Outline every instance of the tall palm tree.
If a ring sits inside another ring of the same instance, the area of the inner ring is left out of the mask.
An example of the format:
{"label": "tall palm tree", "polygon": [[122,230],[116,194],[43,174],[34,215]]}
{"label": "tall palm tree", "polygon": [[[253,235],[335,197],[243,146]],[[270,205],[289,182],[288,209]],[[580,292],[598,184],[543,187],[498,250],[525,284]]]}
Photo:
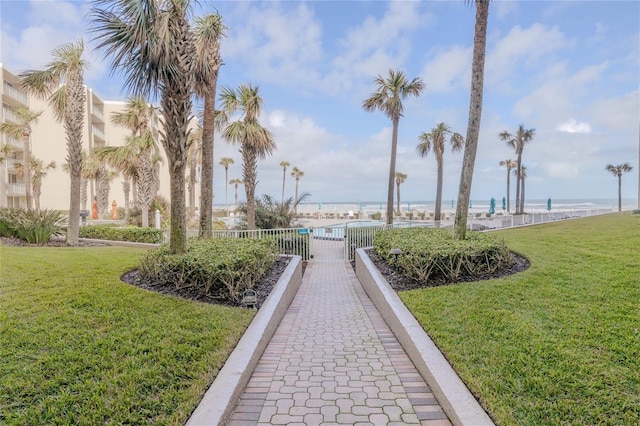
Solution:
{"label": "tall palm tree", "polygon": [[67,155],[66,160],[69,166],[70,174],[70,203],[66,243],[73,246],[77,245],[78,241],[80,218],[80,202],[82,163],[82,140],[86,98],[84,83],[84,71],[88,63],[82,59],[84,48],[83,40],[73,43],[63,44],[52,51],[53,60],[47,64],[45,70],[29,70],[20,75],[23,88],[28,93],[43,99],[47,99],[57,120],[62,122],[65,130],[67,143]]}
{"label": "tall palm tree", "polygon": [[409,81],[403,71],[390,69],[386,79],[379,75],[373,80],[376,86],[375,92],[363,102],[363,110],[370,112],[379,110],[390,118],[393,125],[390,163],[388,183],[387,206],[387,224],[393,223],[393,198],[398,136],[398,129],[400,117],[402,117],[404,108],[402,101],[409,96],[419,96],[424,89],[424,83],[419,77]]}
{"label": "tall palm tree", "polygon": [[220,160],[219,164],[224,167],[225,171],[225,201],[226,205],[227,217],[229,214],[228,191],[228,183],[229,185],[228,176],[228,169],[231,164],[235,164],[233,158],[228,157],[224,157]]}
{"label": "tall palm tree", "polygon": [[196,18],[194,22],[194,32],[198,62],[196,77],[196,92],[204,101],[202,133],[201,166],[201,183],[199,233],[200,237],[212,238],[212,231],[213,178],[214,154],[215,106],[218,74],[222,63],[220,52],[220,39],[226,35],[226,28],[223,23],[222,18],[217,12]]}
{"label": "tall palm tree", "polygon": [[628,162],[616,165],[609,164],[604,168],[618,178],[618,211],[622,211],[622,194],[621,187],[622,183],[621,182],[622,174],[626,172],[630,172],[633,168]]}
{"label": "tall palm tree", "polygon": [[43,111],[33,112],[26,107],[18,107],[11,110],[17,118],[19,122],[6,121],[0,124],[0,133],[3,133],[12,138],[18,140],[22,139],[23,145],[23,171],[26,178],[26,204],[27,210],[31,210],[32,206],[31,191],[31,186],[30,184],[32,175],[30,170],[31,156],[30,147],[31,125],[36,123]]}
{"label": "tall palm tree", "polygon": [[235,178],[236,179],[232,179],[227,183],[234,185],[235,191],[235,204],[236,210],[238,207],[238,187],[239,185],[244,183],[241,179]]}
{"label": "tall palm tree", "polygon": [[243,178],[245,187],[247,208],[247,226],[249,230],[255,230],[255,190],[257,182],[257,159],[264,159],[267,155],[271,155],[276,148],[272,133],[260,125],[258,118],[264,102],[260,95],[258,86],[241,84],[237,89],[224,88],[221,94],[222,109],[229,116],[235,112],[240,112],[241,116],[238,120],[228,124],[222,134],[223,138],[232,144],[239,145],[243,161]]}
{"label": "tall palm tree", "polygon": [[94,0],[94,7],[91,11],[98,49],[103,49],[112,61],[112,68],[122,70],[126,76],[125,88],[136,94],[149,98],[159,95],[165,133],[162,142],[169,163],[170,181],[170,237],[169,250],[171,254],[185,253],[187,249],[185,187],[185,177],[188,128],[192,112],[192,98],[195,80],[196,56],[195,38],[190,28],[188,19],[192,2],[188,0],[154,1],[147,0],[136,2],[125,0]]}
{"label": "tall palm tree", "polygon": [[420,142],[417,146],[417,151],[421,157],[425,157],[432,149],[436,157],[437,165],[437,187],[435,207],[435,213],[434,220],[441,221],[442,188],[443,186],[443,157],[445,150],[446,137],[448,136],[452,152],[456,152],[462,150],[464,143],[464,139],[462,135],[456,132],[452,132],[450,126],[442,122],[429,132],[423,132],[419,137]]}
{"label": "tall palm tree", "polygon": [[[133,96],[128,99],[126,107],[122,111],[114,112],[111,116],[112,123],[125,127],[131,132],[125,139],[124,145],[117,147],[109,147],[101,149],[98,155],[118,170],[122,172],[126,182],[133,181],[136,206],[140,207],[141,211],[142,227],[149,227],[149,208],[156,193],[154,170],[156,161],[159,154],[156,141],[151,130],[150,123],[156,108],[143,97]],[[128,191],[125,191],[125,209],[128,213]]]}
{"label": "tall palm tree", "polygon": [[196,203],[196,189],[198,178],[198,167],[200,164],[202,156],[203,143],[202,139],[203,131],[202,127],[198,126],[195,130],[191,131],[188,138],[189,146],[187,156],[187,160],[189,172],[188,183],[188,197],[189,201],[188,216],[191,220],[195,215]]}
{"label": "tall palm tree", "polygon": [[94,152],[99,158],[121,173],[124,179],[122,183],[123,187],[124,198],[125,218],[129,215],[131,201],[130,198],[132,183],[133,181],[134,195],[134,205],[137,205],[138,160],[139,156],[139,151],[135,142],[135,137],[129,136],[123,146],[113,146],[94,149]]}
{"label": "tall palm tree", "polygon": [[[35,210],[40,211],[40,199],[43,179],[47,176],[49,170],[56,170],[56,164],[54,160],[45,165],[42,160],[36,158],[35,156],[31,155],[29,163],[30,163],[29,168],[31,175],[30,183],[26,183],[32,187],[33,200],[35,204]],[[21,176],[26,175],[26,169],[22,162],[16,162],[16,173]]]}
{"label": "tall palm tree", "polygon": [[483,87],[487,29],[489,9],[489,0],[475,0],[476,8],[473,57],[472,63],[470,103],[465,147],[461,172],[454,225],[454,239],[464,240],[466,236],[468,213],[470,198],[480,127],[482,113]]}
{"label": "tall palm tree", "polygon": [[514,149],[517,156],[516,163],[516,175],[517,179],[516,196],[516,214],[522,214],[525,208],[520,203],[521,196],[520,195],[522,183],[520,170],[522,165],[522,155],[524,147],[527,144],[535,137],[535,129],[525,129],[524,124],[520,124],[518,129],[514,135],[506,131],[501,132],[499,135],[500,140],[506,142],[506,144]]}
{"label": "tall palm tree", "polygon": [[282,190],[282,194],[281,201],[283,205],[284,203],[285,183],[286,176],[286,172],[287,168],[290,164],[290,163],[286,161],[282,161],[281,160],[280,165],[283,169],[283,177]]}
{"label": "tall palm tree", "polygon": [[507,182],[506,180],[507,188],[507,192],[506,196],[507,204],[507,213],[510,213],[510,178],[511,170],[517,167],[517,163],[514,161],[510,159],[502,161],[498,162],[500,166],[506,166],[507,172]]}
{"label": "tall palm tree", "polygon": [[[299,182],[300,178],[304,176],[304,172],[301,170],[296,166],[294,166],[291,173],[291,176],[295,178],[296,183],[295,190],[295,200],[298,200],[298,192]],[[297,215],[297,202],[294,208],[294,214]]]}
{"label": "tall palm tree", "polygon": [[396,172],[395,175],[395,181],[397,188],[397,214],[399,217],[401,213],[400,206],[400,185],[406,181],[407,175],[400,172]]}

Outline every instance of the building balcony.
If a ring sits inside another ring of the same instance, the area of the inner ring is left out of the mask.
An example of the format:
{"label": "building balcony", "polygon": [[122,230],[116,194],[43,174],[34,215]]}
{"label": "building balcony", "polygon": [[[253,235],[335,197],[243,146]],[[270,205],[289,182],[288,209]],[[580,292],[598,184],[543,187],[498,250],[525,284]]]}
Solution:
{"label": "building balcony", "polygon": [[14,99],[18,103],[25,105],[25,106],[29,104],[28,98],[26,94],[12,86],[6,82],[4,82],[3,89],[3,93],[10,98]]}
{"label": "building balcony", "polygon": [[93,106],[92,109],[92,113],[100,122],[104,122],[105,119],[104,114],[102,109],[95,106]]}
{"label": "building balcony", "polygon": [[7,195],[12,196],[26,196],[26,188],[25,184],[15,183],[9,183],[7,187]]}
{"label": "building balcony", "polygon": [[22,163],[18,160],[14,159],[7,159],[5,160],[6,168],[11,171],[15,171],[17,164]]}
{"label": "building balcony", "polygon": [[7,121],[10,121],[14,123],[19,123],[20,121],[18,117],[11,109],[4,107],[3,108],[3,119]]}
{"label": "building balcony", "polygon": [[96,126],[94,125],[92,125],[92,133],[94,136],[94,138],[97,138],[102,140],[105,141],[106,139],[104,132]]}
{"label": "building balcony", "polygon": [[24,146],[23,142],[8,136],[5,136],[5,140],[6,144],[12,147],[14,151],[22,151],[24,147]]}

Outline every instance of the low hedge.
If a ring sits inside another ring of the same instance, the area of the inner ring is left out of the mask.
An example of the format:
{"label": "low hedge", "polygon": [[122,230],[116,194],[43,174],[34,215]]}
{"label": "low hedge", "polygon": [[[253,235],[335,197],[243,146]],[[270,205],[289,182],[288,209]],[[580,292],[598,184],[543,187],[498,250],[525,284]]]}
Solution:
{"label": "low hedge", "polygon": [[80,227],[79,234],[80,238],[100,239],[104,240],[149,243],[157,244],[162,242],[163,236],[162,230],[147,227],[145,228],[132,226],[122,227],[115,226],[112,224],[105,224],[101,225],[88,225]]}
{"label": "low hedge", "polygon": [[248,288],[252,288],[254,283],[273,267],[278,255],[278,247],[274,240],[265,239],[189,239],[187,253],[176,255],[170,254],[168,244],[147,252],[140,261],[139,272],[142,278],[146,278],[171,285],[177,289],[194,287],[204,295],[218,299],[222,302],[238,302],[243,291]]}
{"label": "low hedge", "polygon": [[[513,264],[514,260],[513,256],[504,242],[498,240],[489,234],[476,232],[468,232],[465,240],[455,240],[451,230],[438,228],[408,228],[382,231],[375,234],[373,244],[376,254],[399,269],[407,277],[425,285],[446,282],[456,282],[462,279],[477,279],[497,271]],[[396,257],[390,251],[395,248],[400,249],[402,253]]]}

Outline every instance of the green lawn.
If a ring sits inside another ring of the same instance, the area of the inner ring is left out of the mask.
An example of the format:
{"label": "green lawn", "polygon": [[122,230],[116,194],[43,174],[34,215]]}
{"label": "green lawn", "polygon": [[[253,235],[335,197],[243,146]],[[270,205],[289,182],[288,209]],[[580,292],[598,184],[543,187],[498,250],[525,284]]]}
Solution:
{"label": "green lawn", "polygon": [[136,265],[142,250],[117,247],[83,248],[31,248],[0,247],[0,424],[36,425],[41,424],[183,424],[197,404],[254,315],[252,310],[206,305],[150,292],[122,283],[118,276]]}
{"label": "green lawn", "polygon": [[501,279],[411,291],[401,294],[402,299],[448,358],[465,382],[499,425],[593,424],[640,425],[640,215],[623,214],[560,222],[497,232],[511,248],[529,259],[532,265],[527,271]]}

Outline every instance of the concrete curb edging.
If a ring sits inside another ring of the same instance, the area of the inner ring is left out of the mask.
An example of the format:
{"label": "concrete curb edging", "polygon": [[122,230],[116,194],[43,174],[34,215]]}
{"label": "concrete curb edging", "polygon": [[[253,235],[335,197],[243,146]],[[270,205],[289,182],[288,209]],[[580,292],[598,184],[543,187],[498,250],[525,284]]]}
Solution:
{"label": "concrete curb edging", "polygon": [[480,405],[418,322],[370,260],[364,249],[356,249],[356,275],[363,287],[423,378],[431,389],[442,408],[454,425],[470,425],[477,426],[494,424],[490,418]]}
{"label": "concrete curb edging", "polygon": [[206,392],[203,398],[188,420],[187,425],[222,425],[227,421],[250,378],[259,360],[270,341],[287,309],[297,292],[302,280],[302,261],[300,256],[292,256],[291,260],[278,282],[252,321],[212,384]]}

